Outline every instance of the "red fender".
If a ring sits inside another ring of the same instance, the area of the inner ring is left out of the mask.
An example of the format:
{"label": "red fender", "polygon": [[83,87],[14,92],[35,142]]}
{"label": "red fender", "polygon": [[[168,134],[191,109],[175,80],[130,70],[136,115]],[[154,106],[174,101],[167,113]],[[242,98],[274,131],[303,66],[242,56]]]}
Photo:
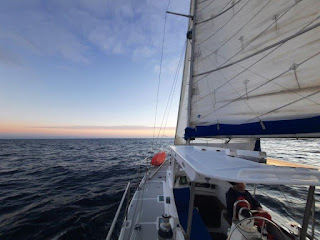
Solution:
{"label": "red fender", "polygon": [[155,154],[152,159],[151,162],[151,164],[155,166],[159,166],[165,161],[166,157],[166,153],[164,152],[160,152],[156,154]]}

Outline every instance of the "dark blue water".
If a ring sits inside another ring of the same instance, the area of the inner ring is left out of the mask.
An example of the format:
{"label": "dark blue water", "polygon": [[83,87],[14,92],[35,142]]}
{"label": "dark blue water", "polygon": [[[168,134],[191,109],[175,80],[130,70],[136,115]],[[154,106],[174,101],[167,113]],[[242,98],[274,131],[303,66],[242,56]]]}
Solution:
{"label": "dark blue water", "polygon": [[[0,140],[0,240],[22,239],[105,239],[124,189],[129,179],[138,184],[139,178],[138,170],[141,164],[145,165],[144,158],[153,154],[153,144],[152,139],[92,139],[88,140],[79,139],[75,140]],[[262,186],[258,197],[265,205],[283,215],[289,220],[301,221],[307,191],[306,187],[286,187]],[[282,140],[268,140],[263,142],[263,150],[267,151],[270,156],[320,166],[319,146],[320,140],[296,140],[290,143]],[[173,144],[173,139],[164,139],[157,142],[156,149],[168,149],[169,144]],[[317,202],[316,219],[320,221],[320,194],[317,188],[316,193]],[[319,223],[317,223],[317,236],[320,240]],[[267,193],[269,197],[263,196],[262,191]]]}

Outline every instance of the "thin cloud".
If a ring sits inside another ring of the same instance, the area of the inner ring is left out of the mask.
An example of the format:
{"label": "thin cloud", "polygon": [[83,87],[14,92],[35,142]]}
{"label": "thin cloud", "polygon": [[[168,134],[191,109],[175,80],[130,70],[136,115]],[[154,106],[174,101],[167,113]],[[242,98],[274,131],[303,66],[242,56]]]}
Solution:
{"label": "thin cloud", "polygon": [[13,53],[12,52],[5,49],[0,48],[0,63],[11,65],[20,66],[22,65],[21,58],[20,60],[19,56]]}
{"label": "thin cloud", "polygon": [[[39,0],[25,2],[17,1],[4,1],[0,10],[0,21],[6,23],[1,31],[6,33],[6,38],[14,40],[15,44],[37,55],[59,57],[69,61],[81,63],[91,63],[95,55],[91,53],[97,49],[107,54],[126,54],[133,59],[141,58],[143,59],[157,57],[161,45],[164,16],[164,12],[167,2],[146,0],[142,1],[134,0],[130,1],[124,0],[113,1],[103,0],[93,0],[89,1],[83,0],[74,1],[54,0],[50,0],[45,3]],[[176,32],[176,35],[169,39],[166,46],[169,52],[175,50],[176,45],[184,35],[185,29],[178,27],[176,22],[183,23],[187,22],[178,17],[174,23],[168,22],[168,31]],[[179,0],[171,5],[179,11],[188,12],[188,3],[182,0]],[[0,33],[0,37],[4,35]]]}
{"label": "thin cloud", "polygon": [[[43,129],[69,129],[78,130],[82,129],[99,130],[150,130],[154,129],[154,127],[148,126],[141,126],[133,125],[130,125],[126,126],[35,126],[30,128]],[[173,130],[176,128],[174,127],[166,127],[167,130]],[[156,127],[156,129],[159,129],[159,127]]]}

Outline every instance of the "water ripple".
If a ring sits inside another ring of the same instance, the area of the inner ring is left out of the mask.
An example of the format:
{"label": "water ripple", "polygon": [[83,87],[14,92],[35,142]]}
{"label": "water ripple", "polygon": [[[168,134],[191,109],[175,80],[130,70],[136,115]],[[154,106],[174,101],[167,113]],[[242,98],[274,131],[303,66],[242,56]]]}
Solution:
{"label": "water ripple", "polygon": [[[138,171],[145,158],[153,154],[153,142],[149,139],[98,139],[90,140],[82,139],[80,140],[0,140],[0,240],[54,239],[58,240],[71,239],[105,239],[109,228],[127,182],[132,180],[135,185],[140,181]],[[301,221],[307,191],[306,187],[286,186],[259,186],[263,192],[268,192],[269,197],[264,196],[261,191],[257,193],[259,200],[268,207],[284,215],[290,220],[296,217]],[[264,140],[262,144],[263,150],[268,152],[269,156],[297,162],[320,166],[319,148],[320,140],[314,139],[312,140]],[[168,150],[169,145],[174,143],[172,139],[159,140],[157,148]],[[320,194],[317,188],[316,193],[317,204],[316,218],[320,219]],[[319,239],[319,225],[317,225],[318,235]]]}

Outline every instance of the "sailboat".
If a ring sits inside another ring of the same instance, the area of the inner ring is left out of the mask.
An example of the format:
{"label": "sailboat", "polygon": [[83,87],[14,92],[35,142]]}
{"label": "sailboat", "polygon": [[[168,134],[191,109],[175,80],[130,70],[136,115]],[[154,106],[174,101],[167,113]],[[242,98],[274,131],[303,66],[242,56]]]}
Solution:
{"label": "sailboat", "polygon": [[[165,161],[159,166],[151,168],[142,179],[125,211],[122,227],[117,239],[228,239],[232,240],[253,239],[279,239],[290,240],[315,239],[314,232],[315,187],[320,185],[320,171],[310,166],[270,164],[265,153],[261,151],[260,138],[311,138],[320,136],[320,0],[282,0],[278,1],[266,0],[191,0],[189,15],[173,13],[189,19],[181,93],[175,141]],[[309,186],[303,221],[299,223],[288,223],[281,215],[263,207],[272,218],[257,215],[247,199],[239,199],[232,206],[228,206],[227,192],[237,183],[276,185],[290,185]],[[128,184],[107,239],[110,237],[121,207],[130,188]],[[231,219],[227,217],[230,207],[233,214]]]}

